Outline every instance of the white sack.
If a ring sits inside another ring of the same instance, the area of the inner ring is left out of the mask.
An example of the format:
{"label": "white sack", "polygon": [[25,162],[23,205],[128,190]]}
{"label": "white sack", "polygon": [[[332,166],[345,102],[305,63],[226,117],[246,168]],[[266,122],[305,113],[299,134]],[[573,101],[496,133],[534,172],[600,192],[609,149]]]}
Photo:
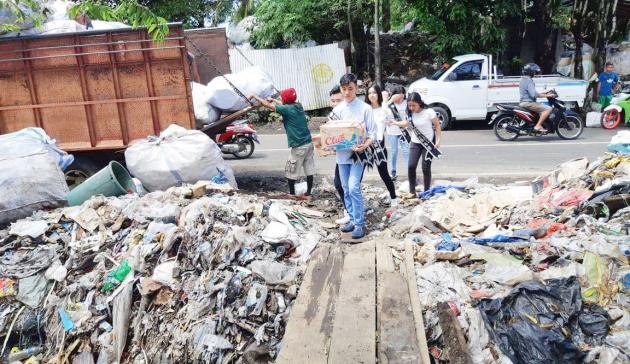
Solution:
{"label": "white sack", "polygon": [[195,118],[201,125],[198,125],[198,127],[212,123],[216,121],[220,118],[220,112],[215,108],[210,105],[208,97],[208,90],[207,86],[195,82],[191,82],[192,95]]}
{"label": "white sack", "polygon": [[[229,74],[225,76],[235,87],[247,97],[251,95],[256,95],[262,98],[272,97],[275,92],[271,79],[258,67],[249,67],[236,74]],[[228,111],[239,111],[251,105],[246,100],[235,92],[227,81],[223,77],[219,76],[209,82],[207,86],[207,92],[208,102],[217,109]]]}

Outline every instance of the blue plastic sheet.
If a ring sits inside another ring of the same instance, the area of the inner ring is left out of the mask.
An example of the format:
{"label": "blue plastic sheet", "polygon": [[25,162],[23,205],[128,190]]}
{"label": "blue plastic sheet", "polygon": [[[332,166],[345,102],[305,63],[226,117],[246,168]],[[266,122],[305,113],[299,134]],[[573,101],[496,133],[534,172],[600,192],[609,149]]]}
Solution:
{"label": "blue plastic sheet", "polygon": [[460,186],[447,185],[445,186],[436,186],[428,190],[418,194],[421,199],[426,199],[431,197],[437,194],[441,194],[446,192],[446,191],[451,189],[464,190],[464,187]]}
{"label": "blue plastic sheet", "polygon": [[489,243],[511,243],[527,241],[529,240],[522,237],[514,236],[507,236],[499,234],[489,238],[470,238],[469,241],[473,243],[481,245],[485,245]]}

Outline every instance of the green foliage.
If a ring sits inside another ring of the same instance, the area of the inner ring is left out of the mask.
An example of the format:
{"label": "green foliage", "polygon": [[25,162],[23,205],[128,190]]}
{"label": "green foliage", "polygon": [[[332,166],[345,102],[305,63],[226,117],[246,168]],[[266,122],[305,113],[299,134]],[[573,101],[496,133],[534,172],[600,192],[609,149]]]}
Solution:
{"label": "green foliage", "polygon": [[[348,39],[347,2],[342,0],[262,0],[255,10],[258,25],[254,31],[252,37],[256,45],[262,48],[296,44],[311,39],[321,43],[327,43],[344,39]],[[351,11],[353,22],[363,30],[363,25],[370,26],[373,18],[373,1],[367,0],[351,0]],[[359,37],[362,34],[354,34]]]}
{"label": "green foliage", "polygon": [[506,30],[504,23],[508,18],[517,16],[521,14],[520,1],[510,0],[472,1],[430,0],[412,0],[408,1],[396,0],[392,10],[392,18],[396,19],[394,24],[401,24],[416,18],[420,30],[437,35],[431,46],[439,58],[446,59],[458,54],[487,52],[492,53],[499,53],[505,48]]}
{"label": "green foliage", "polygon": [[167,36],[169,31],[166,19],[156,15],[146,7],[132,0],[125,0],[114,7],[98,2],[94,2],[87,0],[72,7],[69,11],[69,15],[73,18],[81,14],[86,14],[92,19],[96,19],[108,21],[114,21],[125,22],[134,28],[141,27],[146,27],[149,34],[157,41],[163,41]]}
{"label": "green foliage", "polygon": [[13,17],[12,22],[0,24],[0,32],[9,32],[21,30],[20,24],[32,21],[34,26],[39,27],[45,18],[42,7],[40,2],[36,0],[0,0],[0,10],[9,10]]}

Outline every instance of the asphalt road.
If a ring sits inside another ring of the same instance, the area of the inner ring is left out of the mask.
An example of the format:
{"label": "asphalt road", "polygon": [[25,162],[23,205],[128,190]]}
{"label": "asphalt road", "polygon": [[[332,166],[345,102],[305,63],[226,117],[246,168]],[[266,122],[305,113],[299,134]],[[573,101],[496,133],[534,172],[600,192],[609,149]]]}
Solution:
{"label": "asphalt road", "polygon": [[[516,142],[503,142],[498,140],[492,131],[477,123],[476,130],[467,130],[470,126],[444,132],[441,150],[444,156],[433,163],[434,179],[462,180],[474,176],[486,181],[506,181],[527,180],[553,170],[559,163],[579,157],[586,157],[593,161],[606,151],[606,146],[616,131],[587,128],[579,139],[571,141],[561,140],[556,134],[542,137],[520,137]],[[251,158],[246,160],[237,160],[229,156],[225,156],[237,175],[256,176],[282,176],[288,153],[285,134],[259,136],[261,142]],[[324,176],[333,176],[335,163],[334,157],[316,158],[317,173]],[[405,176],[407,168],[399,151],[397,171],[400,176]],[[366,173],[366,180],[379,179],[376,170]]]}

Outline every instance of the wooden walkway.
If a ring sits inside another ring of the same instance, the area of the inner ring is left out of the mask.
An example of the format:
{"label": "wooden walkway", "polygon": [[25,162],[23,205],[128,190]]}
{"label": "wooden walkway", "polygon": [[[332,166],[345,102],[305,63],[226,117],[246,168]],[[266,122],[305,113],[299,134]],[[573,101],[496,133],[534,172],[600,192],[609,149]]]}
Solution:
{"label": "wooden walkway", "polygon": [[350,363],[430,363],[413,265],[413,252],[410,244],[406,246],[404,251],[398,251],[393,248],[398,243],[390,240],[377,240],[355,245],[320,245],[313,254],[297,298],[290,314],[281,352],[275,362],[284,364],[313,363],[345,364]]}

